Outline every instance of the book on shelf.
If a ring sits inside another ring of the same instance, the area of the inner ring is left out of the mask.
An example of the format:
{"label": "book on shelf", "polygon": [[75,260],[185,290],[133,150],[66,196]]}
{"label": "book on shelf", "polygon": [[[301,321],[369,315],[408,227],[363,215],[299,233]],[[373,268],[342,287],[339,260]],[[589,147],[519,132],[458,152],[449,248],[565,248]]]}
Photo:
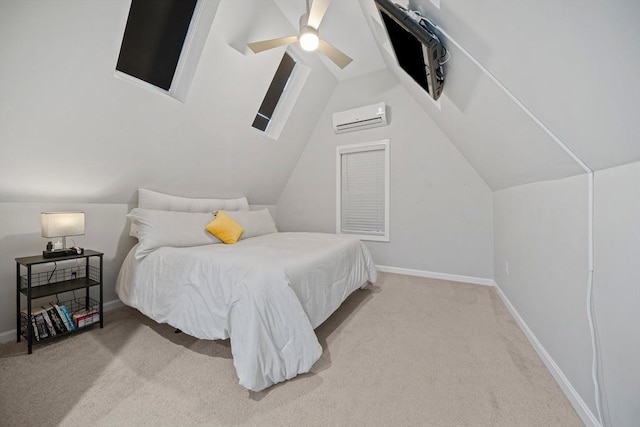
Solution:
{"label": "book on shelf", "polygon": [[[34,314],[32,314],[30,320],[32,328],[35,341],[39,341],[40,339],[38,327],[36,322],[36,318]],[[26,309],[21,310],[24,319],[28,319],[28,314]],[[28,323],[26,326],[28,332]],[[29,320],[25,320],[28,322]]]}
{"label": "book on shelf", "polygon": [[[34,332],[34,339],[38,341],[50,337],[56,334],[51,332],[51,327],[48,322],[49,318],[46,317],[46,310],[41,307],[39,308],[33,308],[31,312],[31,322]],[[26,309],[21,310],[21,311],[25,320],[29,317]]]}
{"label": "book on shelf", "polygon": [[81,328],[97,322],[100,320],[100,316],[98,310],[92,310],[88,311],[84,309],[74,313],[72,317],[74,321],[77,328]]}
{"label": "book on shelf", "polygon": [[[72,313],[67,308],[64,304],[59,305],[50,301],[50,307],[45,307],[33,308],[31,315],[31,319],[27,320],[28,316],[26,308],[21,311],[26,322],[30,320],[32,328],[34,341],[39,341],[81,328],[91,325],[100,321],[100,312],[96,309],[82,309]],[[26,329],[25,336],[28,336],[28,324],[26,324]]]}
{"label": "book on shelf", "polygon": [[99,314],[98,312],[94,310],[86,317],[82,323],[83,326],[86,326],[99,322],[100,318]]}
{"label": "book on shelf", "polygon": [[46,308],[42,307],[48,314],[51,321],[56,334],[61,334],[67,332],[68,330],[62,320],[57,310],[54,306]]}
{"label": "book on shelf", "polygon": [[46,309],[42,308],[38,313],[42,315],[45,321],[46,326],[49,333],[49,336],[55,336],[56,334],[55,327],[54,329],[53,323]]}
{"label": "book on shelf", "polygon": [[33,337],[35,338],[37,342],[38,341],[40,340],[38,329],[36,323],[34,315],[33,317],[32,315],[30,320],[32,325]]}
{"label": "book on shelf", "polygon": [[70,325],[67,319],[67,318],[61,308],[61,307],[56,304],[52,303],[49,304],[54,308],[54,309],[64,328],[65,332],[72,331],[73,329]]}
{"label": "book on shelf", "polygon": [[38,334],[39,340],[48,338],[49,337],[48,328],[44,319],[43,313],[39,312],[38,313],[32,314],[32,316],[35,320],[38,331]]}
{"label": "book on shelf", "polygon": [[69,325],[69,330],[76,330],[75,325],[72,319],[70,314],[65,305],[61,305],[59,306],[58,306],[60,310],[63,314],[67,321],[68,327]]}
{"label": "book on shelf", "polygon": [[84,318],[87,314],[88,313],[87,310],[83,309],[82,309],[72,313],[72,319],[76,327],[79,328],[78,320],[81,318]]}

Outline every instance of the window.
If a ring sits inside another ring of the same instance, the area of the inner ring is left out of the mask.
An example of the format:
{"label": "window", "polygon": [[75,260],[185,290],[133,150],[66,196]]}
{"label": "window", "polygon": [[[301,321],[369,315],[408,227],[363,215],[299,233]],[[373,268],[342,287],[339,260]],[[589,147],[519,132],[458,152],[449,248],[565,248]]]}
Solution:
{"label": "window", "polygon": [[132,0],[116,66],[115,76],[168,95],[184,102],[193,78],[212,23],[216,13],[219,2],[188,0]]}
{"label": "window", "polygon": [[190,23],[196,4],[196,0],[132,0],[116,69],[120,71],[168,91],[170,88]]}
{"label": "window", "polygon": [[252,125],[255,128],[262,131],[266,130],[272,118],[278,102],[286,87],[295,66],[297,62],[287,53],[285,53],[264,98]]}
{"label": "window", "polygon": [[310,69],[299,62],[289,52],[285,52],[272,81],[253,121],[252,127],[263,132],[268,136],[274,139],[278,138],[286,120],[288,118],[310,72]]}
{"label": "window", "polygon": [[370,143],[349,145],[337,147],[337,233],[357,235],[361,240],[384,241],[389,242],[389,140],[384,140]]}

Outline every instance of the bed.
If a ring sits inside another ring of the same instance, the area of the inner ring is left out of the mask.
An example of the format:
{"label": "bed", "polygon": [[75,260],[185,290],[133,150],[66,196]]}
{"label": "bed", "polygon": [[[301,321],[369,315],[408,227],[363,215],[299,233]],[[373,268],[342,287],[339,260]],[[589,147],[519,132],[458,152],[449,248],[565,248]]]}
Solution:
{"label": "bed", "polygon": [[376,269],[368,250],[358,239],[350,236],[321,233],[277,232],[268,211],[226,210],[222,212],[234,216],[244,228],[243,237],[234,244],[222,244],[202,228],[214,216],[212,212],[177,212],[138,208],[128,214],[133,226],[131,231],[139,240],[126,257],[117,279],[116,292],[122,301],[159,323],[166,323],[194,337],[213,340],[230,338],[234,364],[240,385],[252,391],[259,391],[308,371],[321,356],[322,349],[313,330],[330,316],[353,291],[376,281]]}

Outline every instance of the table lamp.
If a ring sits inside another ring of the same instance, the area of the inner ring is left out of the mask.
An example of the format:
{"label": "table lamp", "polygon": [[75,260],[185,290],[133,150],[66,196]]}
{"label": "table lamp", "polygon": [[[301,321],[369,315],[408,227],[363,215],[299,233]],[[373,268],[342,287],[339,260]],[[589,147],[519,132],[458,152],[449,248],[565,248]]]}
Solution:
{"label": "table lamp", "polygon": [[85,217],[84,212],[41,212],[42,237],[49,238],[61,238],[61,242],[59,241],[52,245],[50,241],[47,246],[47,250],[42,252],[44,258],[62,256],[82,253],[78,248],[68,249],[66,245],[66,236],[73,236],[84,235]]}

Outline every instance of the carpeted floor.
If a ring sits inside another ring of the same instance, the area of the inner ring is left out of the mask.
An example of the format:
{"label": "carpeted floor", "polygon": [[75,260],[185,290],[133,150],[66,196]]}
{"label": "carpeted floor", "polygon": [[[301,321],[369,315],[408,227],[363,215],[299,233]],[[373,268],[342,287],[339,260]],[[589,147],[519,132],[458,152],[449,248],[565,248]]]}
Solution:
{"label": "carpeted floor", "polygon": [[86,425],[109,426],[185,426],[194,425],[325,426],[582,426],[583,424],[494,291],[489,287],[382,273],[374,289],[355,291],[335,314],[316,330],[325,353],[309,373],[255,394],[237,385],[229,341],[205,341],[174,333],[173,327],[157,324],[130,308],[121,308],[106,313],[104,329],[95,328],[67,338],[35,346],[33,355],[27,355],[25,342],[0,345],[0,426]]}

